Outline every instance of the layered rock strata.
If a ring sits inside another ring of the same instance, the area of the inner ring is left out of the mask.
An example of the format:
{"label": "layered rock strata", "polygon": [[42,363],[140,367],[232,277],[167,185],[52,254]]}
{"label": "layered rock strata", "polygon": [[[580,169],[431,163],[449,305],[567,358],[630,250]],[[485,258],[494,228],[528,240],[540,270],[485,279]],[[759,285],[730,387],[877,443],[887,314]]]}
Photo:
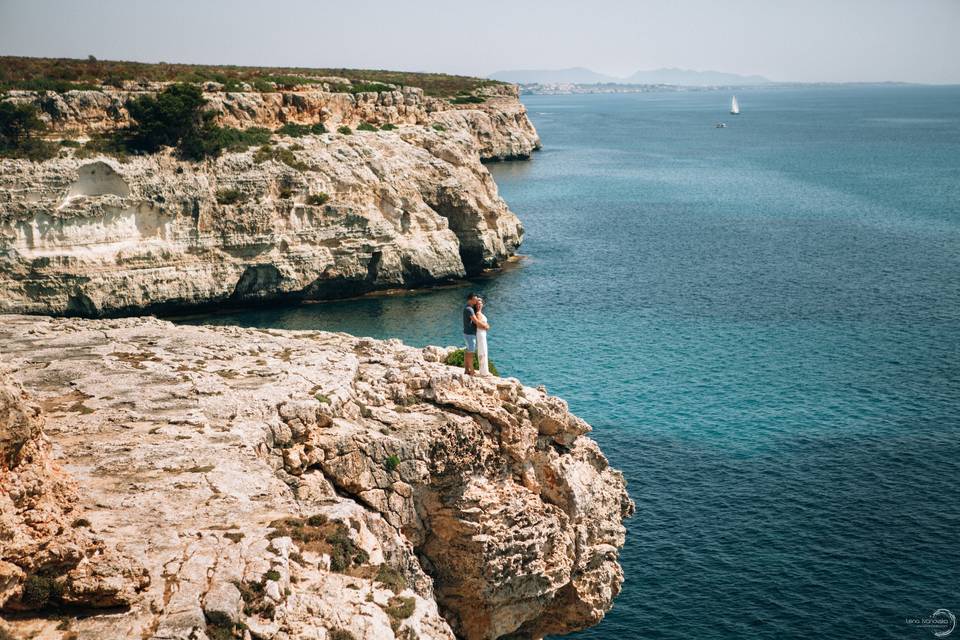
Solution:
{"label": "layered rock strata", "polygon": [[[274,129],[286,123],[312,124],[322,121],[330,132],[342,125],[355,127],[361,123],[428,126],[437,123],[462,129],[475,138],[481,156],[485,161],[529,157],[541,144],[513,85],[492,85],[480,90],[484,103],[453,104],[450,100],[428,96],[418,87],[399,87],[389,91],[355,93],[332,92],[329,85],[304,85],[296,90],[271,92],[241,92],[207,91],[204,95],[208,102],[207,108],[217,113],[216,123],[243,129],[256,126]],[[67,137],[82,137],[127,126],[131,123],[126,104],[130,99],[160,91],[168,83],[150,83],[139,86],[132,83],[125,89],[76,90],[60,93],[10,90],[4,100],[34,104],[51,131]],[[348,83],[347,79],[333,79]]]}
{"label": "layered rock strata", "polygon": [[[211,637],[294,638],[453,639],[536,638],[595,625],[609,609],[623,579],[617,553],[624,541],[623,519],[633,511],[621,474],[610,468],[580,419],[569,413],[564,402],[512,379],[466,377],[440,362],[447,352],[330,333],[177,326],[154,319],[86,320],[6,315],[0,325],[0,349],[13,375],[45,410],[47,438],[78,484],[78,493],[50,498],[57,508],[79,510],[104,547],[118,546],[148,572],[136,595],[108,615],[67,616],[66,623],[38,616],[9,619],[19,633],[58,638],[64,628],[79,638],[207,638]],[[28,425],[16,431],[38,437],[37,413],[22,409],[3,423]],[[4,406],[24,407],[20,389],[5,382]],[[17,539],[32,526],[24,520],[9,520],[5,506],[3,521]],[[26,563],[46,552],[22,547]],[[53,461],[39,475],[56,477]],[[101,561],[89,559],[94,573]]]}
{"label": "layered rock strata", "polygon": [[137,157],[124,164],[110,158],[82,160],[67,158],[42,162],[0,160],[0,311],[94,316],[274,299],[321,299],[355,295],[377,289],[419,286],[452,280],[502,264],[522,242],[522,226],[497,193],[494,182],[479,160],[474,142],[464,133],[411,127],[394,132],[335,134],[288,139],[280,146],[305,168],[294,168],[277,158],[258,161],[254,148],[204,163],[181,162],[167,154]]}
{"label": "layered rock strata", "polygon": [[[316,92],[206,94],[223,124],[246,127],[323,121],[329,128],[358,122],[399,123],[393,131],[330,133],[293,138],[277,135],[269,150],[250,149],[201,163],[181,162],[169,152],[120,160],[107,156],[83,158],[66,148],[60,158],[44,162],[0,159],[0,312],[106,316],[276,300],[295,301],[353,296],[379,289],[415,287],[451,281],[502,265],[516,250],[524,236],[521,223],[506,206],[481,159],[526,157],[539,141],[511,87],[493,88],[483,105],[459,105],[423,96],[418,88],[367,94]],[[63,135],[85,135],[129,123],[123,104],[131,92],[75,91],[60,95],[13,92],[6,99],[39,103],[52,129]]]}

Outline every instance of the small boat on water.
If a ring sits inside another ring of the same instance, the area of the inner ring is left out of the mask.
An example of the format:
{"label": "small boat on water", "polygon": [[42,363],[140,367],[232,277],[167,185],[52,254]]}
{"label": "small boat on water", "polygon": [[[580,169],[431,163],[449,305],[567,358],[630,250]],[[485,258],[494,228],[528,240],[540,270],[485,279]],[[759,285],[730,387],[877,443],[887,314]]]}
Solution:
{"label": "small boat on water", "polygon": [[725,128],[727,127],[726,123],[720,122],[715,125],[715,128]]}
{"label": "small boat on water", "polygon": [[736,96],[733,96],[731,103],[730,114],[735,115],[739,115],[740,113],[739,103],[738,102]]}

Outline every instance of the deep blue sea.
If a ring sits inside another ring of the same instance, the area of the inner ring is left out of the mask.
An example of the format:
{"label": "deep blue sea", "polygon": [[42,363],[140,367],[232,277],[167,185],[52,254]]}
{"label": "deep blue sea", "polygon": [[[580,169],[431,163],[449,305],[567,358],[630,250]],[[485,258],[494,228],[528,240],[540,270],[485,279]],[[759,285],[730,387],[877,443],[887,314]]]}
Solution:
{"label": "deep blue sea", "polygon": [[568,399],[573,410],[590,422],[611,463],[625,472],[637,509],[622,556],[627,582],[605,622],[575,637],[584,639],[871,638],[933,638],[932,630],[906,622],[945,607],[960,617],[960,87],[863,86],[740,91],[741,116],[728,115],[729,93],[709,92],[523,97],[545,146],[531,161],[489,165],[502,194],[527,227],[520,267],[461,286],[415,294],[208,316],[199,321],[285,328],[340,330],[421,345],[459,343],[461,297],[470,287],[488,299],[491,355],[502,371]]}

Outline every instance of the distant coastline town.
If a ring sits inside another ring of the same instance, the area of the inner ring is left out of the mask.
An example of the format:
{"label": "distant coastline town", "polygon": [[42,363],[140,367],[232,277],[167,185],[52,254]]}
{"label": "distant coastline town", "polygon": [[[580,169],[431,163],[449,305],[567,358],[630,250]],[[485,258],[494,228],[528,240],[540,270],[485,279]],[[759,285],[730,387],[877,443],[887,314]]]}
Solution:
{"label": "distant coastline town", "polygon": [[523,83],[519,85],[521,94],[530,95],[597,94],[617,94],[678,91],[704,91],[726,89],[736,85],[714,86],[691,86],[664,84],[643,84],[599,83],[587,84],[558,82],[556,83]]}
{"label": "distant coastline town", "polygon": [[[819,83],[777,82],[758,75],[745,75],[716,71],[702,71],[674,68],[668,68],[637,72],[622,78],[599,73],[582,67],[563,69],[539,70],[505,70],[490,74],[489,78],[519,85],[522,94],[531,95],[592,94],[613,94],[663,92],[709,91],[749,88],[788,88],[816,86],[843,86],[852,83]],[[897,82],[868,84],[906,84]]]}
{"label": "distant coastline town", "polygon": [[624,94],[658,92],[684,92],[737,90],[745,88],[782,89],[805,87],[822,87],[860,85],[906,85],[911,83],[902,82],[846,83],[771,83],[745,85],[741,84],[709,85],[640,84],[608,83],[565,83],[561,82],[549,83],[519,83],[521,95],[557,95],[580,94]]}

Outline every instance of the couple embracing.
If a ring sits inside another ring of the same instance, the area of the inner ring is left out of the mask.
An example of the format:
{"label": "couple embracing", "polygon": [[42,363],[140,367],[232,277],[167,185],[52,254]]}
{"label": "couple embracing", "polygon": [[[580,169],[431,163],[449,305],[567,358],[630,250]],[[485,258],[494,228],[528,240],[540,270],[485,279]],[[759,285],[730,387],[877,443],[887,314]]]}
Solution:
{"label": "couple embracing", "polygon": [[[467,297],[466,304],[463,310],[463,329],[466,346],[464,361],[465,373],[469,375],[491,375],[489,368],[489,361],[487,347],[487,331],[490,326],[483,312],[484,301],[476,294],[471,292]],[[474,359],[475,353],[479,360],[478,370],[474,370]]]}

